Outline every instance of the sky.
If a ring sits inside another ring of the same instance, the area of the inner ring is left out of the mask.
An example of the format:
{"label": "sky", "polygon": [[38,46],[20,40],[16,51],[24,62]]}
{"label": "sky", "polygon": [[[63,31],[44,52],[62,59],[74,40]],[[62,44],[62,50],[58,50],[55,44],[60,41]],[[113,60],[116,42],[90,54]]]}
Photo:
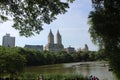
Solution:
{"label": "sky", "polygon": [[21,36],[19,36],[19,32],[10,26],[14,25],[13,24],[13,21],[9,21],[2,23],[0,23],[0,45],[2,45],[2,37],[8,33],[12,36],[14,36],[16,39],[16,43],[15,41],[16,46],[23,47],[27,44],[28,45],[41,45],[45,46],[48,42],[48,35],[50,31],[50,29],[51,29],[54,35],[55,40],[54,40],[56,43],[56,34],[58,29],[62,37],[62,44],[63,44],[65,48],[70,46],[75,48],[76,50],[80,48],[84,48],[84,45],[87,44],[89,48],[89,50],[93,51],[98,50],[98,47],[92,43],[89,32],[88,33],[89,28],[88,21],[88,16],[90,12],[92,9],[92,7],[91,0],[75,0],[74,2],[70,4],[70,7],[66,13],[62,15],[58,15],[56,20],[51,23],[52,24],[46,25],[48,24],[43,25],[43,29],[38,36],[38,34],[35,34],[35,35],[28,38]]}

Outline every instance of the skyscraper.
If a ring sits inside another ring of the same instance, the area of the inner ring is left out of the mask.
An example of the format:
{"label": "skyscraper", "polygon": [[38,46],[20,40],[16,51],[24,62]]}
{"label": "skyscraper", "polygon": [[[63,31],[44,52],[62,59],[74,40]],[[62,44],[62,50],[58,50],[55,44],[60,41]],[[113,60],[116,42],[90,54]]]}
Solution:
{"label": "skyscraper", "polygon": [[11,37],[10,34],[5,34],[7,35],[3,36],[2,46],[9,47],[15,47],[15,37]]}

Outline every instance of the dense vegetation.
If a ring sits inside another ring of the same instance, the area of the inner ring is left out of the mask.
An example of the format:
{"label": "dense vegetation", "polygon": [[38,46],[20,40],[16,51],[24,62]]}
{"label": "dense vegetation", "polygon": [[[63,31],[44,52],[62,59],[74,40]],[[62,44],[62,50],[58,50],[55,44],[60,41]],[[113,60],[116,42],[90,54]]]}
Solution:
{"label": "dense vegetation", "polygon": [[[20,75],[15,79],[20,80],[88,80],[88,77],[84,76],[80,74],[66,74],[62,73],[64,74],[58,73],[54,74],[52,73],[46,74],[42,74],[30,73],[26,73],[28,72],[24,73]],[[7,77],[6,80],[8,80]]]}
{"label": "dense vegetation", "polygon": [[1,74],[0,76],[5,76],[3,75],[9,74],[11,78],[12,77],[15,77],[21,73],[22,72],[23,72],[25,66],[31,66],[46,65],[50,64],[65,63],[73,62],[88,61],[93,61],[106,59],[106,58],[103,51],[102,50],[97,52],[93,51],[85,52],[78,52],[69,54],[64,51],[54,53],[52,52],[45,51],[43,52],[32,50],[27,49],[23,48],[16,47],[12,48],[6,47],[0,47],[0,70]]}
{"label": "dense vegetation", "polygon": [[10,78],[16,77],[18,75],[22,72],[25,66],[25,57],[21,55],[16,53],[16,50],[14,50],[11,48],[0,47],[0,77],[6,75],[4,74],[9,74]]}
{"label": "dense vegetation", "polygon": [[120,66],[120,0],[92,0],[94,10],[92,11],[91,12],[89,16],[90,28],[89,30],[93,41],[100,46],[100,48],[104,49],[107,56],[109,60],[110,66],[111,66],[113,70],[119,78],[120,80],[120,68],[119,70]]}
{"label": "dense vegetation", "polygon": [[18,48],[20,47],[10,48],[0,47],[1,48],[0,55],[8,56],[13,54],[14,53],[13,57],[15,58],[14,55],[16,56],[19,55],[23,57],[24,59],[25,57],[25,60],[26,66],[30,66],[45,65],[50,64],[65,63],[73,62],[88,61],[93,61],[100,60],[104,60],[105,58],[104,52],[101,50],[97,52],[93,51],[85,52],[81,52],[81,51],[73,53],[70,54],[64,51],[59,52],[55,52],[43,51],[43,52],[32,50],[25,48]]}

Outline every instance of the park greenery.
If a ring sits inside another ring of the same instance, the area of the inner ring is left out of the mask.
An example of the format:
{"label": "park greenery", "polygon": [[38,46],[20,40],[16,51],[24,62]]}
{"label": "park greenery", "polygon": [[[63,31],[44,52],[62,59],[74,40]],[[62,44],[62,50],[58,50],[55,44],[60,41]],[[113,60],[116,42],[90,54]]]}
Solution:
{"label": "park greenery", "polygon": [[89,80],[87,76],[84,76],[80,74],[72,74],[68,73],[70,74],[66,73],[62,73],[64,74],[59,73],[55,73],[54,75],[54,73],[44,74],[30,73],[26,72],[22,74],[21,73],[18,77],[17,75],[17,78],[12,79],[7,77],[1,78],[0,79],[3,80],[1,79],[8,80],[41,80],[41,78],[44,80]]}
{"label": "park greenery", "polygon": [[120,0],[92,0],[94,10],[90,12],[89,17],[89,21],[90,27],[89,31],[91,35],[92,39],[94,43],[100,46],[100,49],[104,49],[106,55],[109,61],[111,67],[117,76],[120,78],[120,58],[119,60],[120,56]]}
{"label": "park greenery", "polygon": [[[86,76],[84,76],[80,74],[76,74],[64,73],[60,74],[62,73],[54,73],[44,74],[30,73],[26,72],[20,75],[15,79],[20,80],[42,80],[40,79],[45,80],[88,80],[88,77]],[[7,77],[6,80],[8,80]]]}
{"label": "park greenery", "polygon": [[104,56],[104,52],[101,50],[97,52],[96,51],[82,52],[81,51],[73,53],[70,54],[64,51],[56,52],[43,51],[43,52],[33,50],[25,48],[15,47],[12,48],[8,47],[2,47],[1,45],[0,50],[0,71],[1,69],[0,77],[2,77],[8,75],[10,76],[8,77],[14,78],[18,77],[20,74],[24,72],[24,68],[30,66],[36,66],[52,64],[67,63],[73,62],[88,61],[105,60],[107,60],[105,54]]}

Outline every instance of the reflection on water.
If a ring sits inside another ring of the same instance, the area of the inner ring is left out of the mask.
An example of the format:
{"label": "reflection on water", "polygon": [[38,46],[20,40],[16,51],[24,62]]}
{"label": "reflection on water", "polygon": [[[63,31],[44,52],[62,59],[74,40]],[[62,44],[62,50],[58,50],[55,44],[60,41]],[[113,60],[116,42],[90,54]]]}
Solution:
{"label": "reflection on water", "polygon": [[82,74],[86,76],[94,75],[100,79],[101,80],[115,80],[112,78],[114,78],[112,74],[112,72],[108,71],[108,64],[105,64],[105,62],[80,62],[76,63],[71,63],[59,64],[51,65],[39,66],[26,68],[26,71],[30,72],[43,73],[41,74],[46,73],[75,73]]}

